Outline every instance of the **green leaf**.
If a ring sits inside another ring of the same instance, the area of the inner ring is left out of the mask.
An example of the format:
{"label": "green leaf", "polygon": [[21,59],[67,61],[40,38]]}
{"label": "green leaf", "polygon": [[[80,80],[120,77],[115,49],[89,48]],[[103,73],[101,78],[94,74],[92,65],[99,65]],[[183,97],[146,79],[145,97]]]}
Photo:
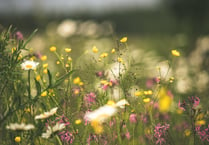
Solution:
{"label": "green leaf", "polygon": [[34,78],[36,87],[37,92],[36,96],[39,96],[41,93],[41,86],[39,82],[35,79]]}
{"label": "green leaf", "polygon": [[47,70],[48,74],[47,72],[48,76],[49,83],[48,87],[49,89],[52,85],[52,76],[48,68]]}
{"label": "green leaf", "polygon": [[28,43],[32,38],[38,30],[39,29],[35,29],[31,35],[30,35],[26,41],[23,46],[23,49],[25,49],[25,48]]}
{"label": "green leaf", "polygon": [[56,81],[54,85],[53,84],[51,88],[54,88],[61,84],[64,80],[70,76],[75,70],[73,70],[69,72],[61,77]]}

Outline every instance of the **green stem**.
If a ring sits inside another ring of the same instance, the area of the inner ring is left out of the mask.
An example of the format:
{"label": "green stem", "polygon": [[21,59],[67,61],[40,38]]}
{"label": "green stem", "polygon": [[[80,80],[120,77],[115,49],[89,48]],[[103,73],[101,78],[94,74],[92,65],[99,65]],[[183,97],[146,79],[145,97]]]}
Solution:
{"label": "green stem", "polygon": [[32,71],[28,70],[28,97],[30,101],[31,97],[31,90],[30,77],[30,72]]}
{"label": "green stem", "polygon": [[122,143],[120,131],[120,121],[119,123],[120,119],[119,121],[118,117],[116,117],[117,122],[116,127],[117,125],[117,133],[119,144],[121,145]]}
{"label": "green stem", "polygon": [[59,144],[60,145],[62,145],[62,143],[59,137],[58,136],[57,134],[56,137],[56,138]]}
{"label": "green stem", "polygon": [[62,66],[66,72],[67,72],[67,71],[64,64],[59,55],[56,51],[54,52],[58,59],[62,65]]}

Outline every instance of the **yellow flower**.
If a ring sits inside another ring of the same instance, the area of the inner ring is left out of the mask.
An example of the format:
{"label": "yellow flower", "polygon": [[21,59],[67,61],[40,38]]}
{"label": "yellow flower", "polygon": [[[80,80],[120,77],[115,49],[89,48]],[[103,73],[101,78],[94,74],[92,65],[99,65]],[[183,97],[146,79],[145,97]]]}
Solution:
{"label": "yellow flower", "polygon": [[170,96],[166,95],[161,97],[160,96],[159,103],[159,111],[162,112],[167,112],[171,109],[170,108],[172,102],[172,98]]}
{"label": "yellow flower", "polygon": [[38,82],[41,78],[41,76],[39,75],[38,76],[37,74],[36,79]]}
{"label": "yellow flower", "polygon": [[196,121],[195,124],[197,126],[205,125],[206,123],[206,121],[204,120],[198,120],[200,121]]}
{"label": "yellow flower", "polygon": [[183,110],[181,109],[177,109],[177,114],[182,114],[183,112]]}
{"label": "yellow flower", "polygon": [[111,51],[111,53],[115,53],[115,50],[114,47]]}
{"label": "yellow flower", "polygon": [[81,119],[77,119],[79,120],[75,120],[75,124],[80,124],[82,122]]}
{"label": "yellow flower", "polygon": [[176,56],[180,56],[180,52],[176,50],[173,50],[171,51],[172,55]]}
{"label": "yellow flower", "polygon": [[83,86],[84,84],[85,83],[81,82],[80,81],[79,86]]}
{"label": "yellow flower", "polygon": [[79,89],[75,89],[74,92],[75,95],[78,95],[80,91]]}
{"label": "yellow flower", "polygon": [[60,64],[60,61],[57,61],[56,64]]}
{"label": "yellow flower", "polygon": [[96,120],[95,120],[91,122],[91,126],[92,126],[96,134],[101,134],[104,130],[102,124],[100,123]]}
{"label": "yellow flower", "polygon": [[120,39],[120,42],[123,43],[127,42],[127,37],[124,37]]}
{"label": "yellow flower", "polygon": [[95,54],[96,52],[97,54],[98,50],[96,46],[93,46],[92,50]]}
{"label": "yellow flower", "polygon": [[25,108],[24,111],[29,113],[30,112],[30,108]]}
{"label": "yellow flower", "polygon": [[159,92],[158,96],[159,102],[158,100],[159,106],[159,111],[162,112],[168,112],[170,110],[172,102],[172,97],[167,94],[167,89],[164,87],[162,87]]}
{"label": "yellow flower", "polygon": [[18,60],[21,60],[22,59],[22,55],[20,54],[18,58]]}
{"label": "yellow flower", "polygon": [[146,127],[144,130],[145,134],[148,134],[146,135],[151,134],[151,132],[150,128]]}
{"label": "yellow flower", "polygon": [[47,96],[47,91],[45,91],[41,93],[42,98],[43,97]]}
{"label": "yellow flower", "polygon": [[104,58],[108,56],[108,53],[103,53],[99,56],[102,58]]}
{"label": "yellow flower", "polygon": [[12,53],[17,50],[16,47],[13,47],[12,49]]}
{"label": "yellow flower", "polygon": [[118,57],[117,60],[119,62],[123,62],[123,59],[120,57]]}
{"label": "yellow flower", "polygon": [[43,61],[47,60],[47,56],[46,55],[42,55],[44,56],[41,56],[41,60]]}
{"label": "yellow flower", "polygon": [[102,80],[99,82],[103,85],[109,85],[109,82],[106,80]]}
{"label": "yellow flower", "polygon": [[60,76],[60,73],[58,71],[55,76],[58,77]]}
{"label": "yellow flower", "polygon": [[190,136],[191,132],[189,129],[186,129],[184,132],[185,136]]}
{"label": "yellow flower", "polygon": [[137,96],[137,97],[142,95],[142,92],[141,91],[137,91],[133,94],[136,96]]}
{"label": "yellow flower", "polygon": [[68,61],[72,61],[72,58],[70,57],[68,57]]}
{"label": "yellow flower", "polygon": [[44,63],[46,64],[43,64],[43,68],[47,68],[48,67],[48,63]]}
{"label": "yellow flower", "polygon": [[19,136],[15,137],[15,142],[18,142],[18,144],[21,140],[21,138],[22,137]]}
{"label": "yellow flower", "polygon": [[107,105],[115,105],[115,102],[113,100],[109,100],[107,103]]}
{"label": "yellow flower", "polygon": [[148,103],[150,102],[150,98],[147,98],[143,99],[143,102]]}
{"label": "yellow flower", "polygon": [[43,73],[47,74],[49,72],[47,71],[49,70],[45,69],[44,68]]}
{"label": "yellow flower", "polygon": [[76,77],[73,81],[74,84],[79,84],[81,81],[79,77]]}
{"label": "yellow flower", "polygon": [[56,51],[56,47],[55,46],[51,46],[53,47],[50,47],[50,51],[52,52]]}
{"label": "yellow flower", "polygon": [[65,52],[69,53],[69,51],[70,53],[72,49],[70,48],[65,48]]}
{"label": "yellow flower", "polygon": [[65,64],[66,69],[67,68],[70,67],[69,64]]}

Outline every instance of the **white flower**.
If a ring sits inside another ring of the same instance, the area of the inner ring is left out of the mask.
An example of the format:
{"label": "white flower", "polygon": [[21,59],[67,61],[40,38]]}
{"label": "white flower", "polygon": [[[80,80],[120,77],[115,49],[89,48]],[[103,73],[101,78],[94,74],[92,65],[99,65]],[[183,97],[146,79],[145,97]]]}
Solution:
{"label": "white flower", "polygon": [[127,100],[123,99],[119,101],[116,103],[116,106],[121,108],[125,108],[125,105],[130,105]]}
{"label": "white flower", "polygon": [[46,133],[42,133],[42,138],[46,138],[46,139],[50,137],[53,133],[61,130],[65,128],[65,124],[63,123],[56,123],[56,125],[52,127],[48,126]]}
{"label": "white flower", "polygon": [[28,60],[24,61],[21,65],[21,68],[24,70],[35,70],[37,66],[39,63],[37,62],[32,61]]}
{"label": "white flower", "polygon": [[101,123],[105,122],[108,119],[117,113],[118,107],[123,108],[124,108],[125,105],[129,105],[129,103],[124,99],[119,101],[115,104],[109,105],[105,105],[91,112],[87,112],[84,117],[84,119],[91,122],[91,121],[95,121],[95,120]]}
{"label": "white flower", "polygon": [[45,112],[42,114],[35,116],[35,119],[44,119],[49,117],[55,114],[56,113],[58,108],[57,107],[52,109],[48,112]]}
{"label": "white flower", "polygon": [[97,120],[99,122],[103,122],[105,121],[112,116],[117,112],[117,108],[115,106],[111,105],[105,105],[91,112],[85,113],[87,114],[83,117],[87,120],[90,121]]}
{"label": "white flower", "polygon": [[34,125],[30,124],[27,124],[27,125],[24,123],[19,124],[17,123],[11,123],[11,124],[6,126],[6,129],[13,130],[30,130],[35,128]]}

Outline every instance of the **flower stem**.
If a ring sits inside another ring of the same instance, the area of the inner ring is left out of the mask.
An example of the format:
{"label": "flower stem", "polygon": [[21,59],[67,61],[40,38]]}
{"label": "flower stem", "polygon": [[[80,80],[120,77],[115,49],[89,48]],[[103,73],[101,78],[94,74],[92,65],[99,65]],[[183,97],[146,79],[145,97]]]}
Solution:
{"label": "flower stem", "polygon": [[59,144],[60,145],[62,145],[62,143],[59,137],[58,136],[57,134],[56,137],[56,138]]}
{"label": "flower stem", "polygon": [[31,90],[30,77],[30,72],[32,71],[28,70],[28,97],[30,101],[31,97]]}

